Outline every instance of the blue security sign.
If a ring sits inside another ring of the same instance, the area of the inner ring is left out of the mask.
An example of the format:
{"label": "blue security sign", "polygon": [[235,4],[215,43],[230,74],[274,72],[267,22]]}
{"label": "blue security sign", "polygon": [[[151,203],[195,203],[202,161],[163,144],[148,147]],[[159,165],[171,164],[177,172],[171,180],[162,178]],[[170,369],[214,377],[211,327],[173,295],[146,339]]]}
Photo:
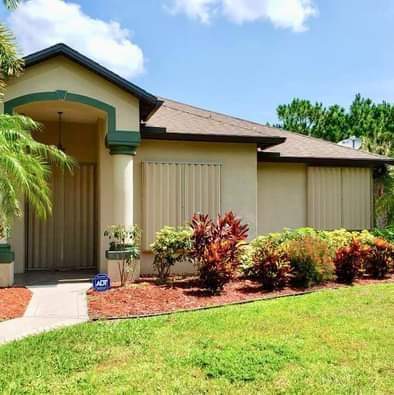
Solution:
{"label": "blue security sign", "polygon": [[109,290],[111,288],[111,284],[109,276],[106,274],[97,274],[93,279],[93,287],[96,291],[100,291],[100,292]]}

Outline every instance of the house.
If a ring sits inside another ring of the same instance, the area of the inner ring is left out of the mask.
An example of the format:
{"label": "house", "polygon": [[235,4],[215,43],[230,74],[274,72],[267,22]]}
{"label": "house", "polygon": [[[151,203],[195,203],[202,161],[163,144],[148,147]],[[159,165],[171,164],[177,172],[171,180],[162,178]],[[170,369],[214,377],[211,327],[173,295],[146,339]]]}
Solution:
{"label": "house", "polygon": [[35,136],[39,141],[60,146],[80,163],[72,175],[55,170],[52,182],[54,205],[53,217],[41,222],[27,206],[23,218],[15,222],[11,244],[15,257],[15,272],[19,273],[28,270],[106,269],[105,251],[109,242],[103,235],[105,228],[112,224],[139,224],[143,230],[142,272],[152,273],[152,259],[149,248],[156,231],[165,225],[183,225],[197,210],[211,215],[231,209],[250,225],[250,237],[288,227],[312,226],[321,229],[344,227],[351,229],[371,228],[373,221],[373,170],[394,162],[388,158],[343,147],[335,144],[209,111],[155,96],[127,81],[64,44],[59,44],[25,57],[26,68],[23,76],[10,81],[4,100],[4,112],[25,114],[42,123],[44,129]]}

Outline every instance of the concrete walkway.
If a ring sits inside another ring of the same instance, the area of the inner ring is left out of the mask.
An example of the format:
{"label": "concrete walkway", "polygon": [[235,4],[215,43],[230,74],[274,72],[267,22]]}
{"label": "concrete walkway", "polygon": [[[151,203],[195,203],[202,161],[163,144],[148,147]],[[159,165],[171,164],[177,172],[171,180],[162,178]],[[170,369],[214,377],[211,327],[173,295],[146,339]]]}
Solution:
{"label": "concrete walkway", "polygon": [[90,288],[91,284],[87,278],[78,280],[67,280],[63,282],[59,280],[38,281],[37,284],[33,279],[27,286],[33,293],[32,298],[23,317],[7,321],[0,323],[0,344],[8,342],[22,338],[26,336],[36,334],[56,328],[72,325],[88,321],[88,315],[86,295],[86,291]]}

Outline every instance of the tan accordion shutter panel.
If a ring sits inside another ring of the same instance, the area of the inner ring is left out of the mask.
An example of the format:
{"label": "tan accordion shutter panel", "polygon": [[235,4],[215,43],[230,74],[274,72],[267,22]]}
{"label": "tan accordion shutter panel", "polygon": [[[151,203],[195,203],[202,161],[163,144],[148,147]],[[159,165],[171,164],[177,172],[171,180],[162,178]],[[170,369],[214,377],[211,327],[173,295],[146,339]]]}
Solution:
{"label": "tan accordion shutter panel", "polygon": [[334,229],[342,227],[342,191],[341,168],[331,167],[308,167],[307,174],[308,203],[307,218],[308,226],[318,229]]}
{"label": "tan accordion shutter panel", "polygon": [[142,185],[143,235],[142,246],[144,251],[150,251],[150,245],[154,241],[156,232],[165,226],[183,226],[190,220],[193,213],[198,212],[207,213],[214,216],[220,212],[220,164],[188,163],[147,161],[142,163]]}
{"label": "tan accordion shutter panel", "polygon": [[211,218],[215,218],[220,212],[221,169],[220,165],[214,164],[184,164],[185,174],[185,196],[184,204],[185,208],[183,222],[190,221],[194,213],[198,213],[209,214]]}
{"label": "tan accordion shutter panel", "polygon": [[369,229],[372,224],[372,171],[368,168],[342,168],[342,178],[343,206],[342,217],[343,221],[342,225],[344,228],[357,230],[362,229]]}
{"label": "tan accordion shutter panel", "polygon": [[182,192],[183,188],[182,181],[182,165],[174,163],[142,162],[142,181],[143,185],[142,189],[143,193],[142,205],[143,213],[143,248],[145,251],[150,250],[150,245],[154,240],[157,231],[166,225],[171,226],[179,226],[182,222],[183,217],[182,212]]}
{"label": "tan accordion shutter panel", "polygon": [[55,168],[51,182],[53,197],[53,214],[45,221],[38,219],[32,209],[28,209],[27,264],[29,270],[59,270],[93,268],[96,266],[95,247],[96,242],[95,233],[96,224],[95,193],[95,164],[82,164],[73,170],[73,174],[68,172],[64,173]]}

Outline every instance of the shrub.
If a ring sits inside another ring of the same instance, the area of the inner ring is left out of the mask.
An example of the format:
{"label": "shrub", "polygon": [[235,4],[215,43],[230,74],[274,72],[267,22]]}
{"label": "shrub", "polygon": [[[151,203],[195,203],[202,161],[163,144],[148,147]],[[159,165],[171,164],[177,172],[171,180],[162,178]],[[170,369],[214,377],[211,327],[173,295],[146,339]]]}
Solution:
{"label": "shrub", "polygon": [[390,242],[390,243],[394,243],[394,225],[392,225],[383,229],[374,229],[372,233],[373,233],[373,235],[379,238],[382,238]]}
{"label": "shrub", "polygon": [[268,242],[260,247],[255,249],[252,255],[253,266],[253,277],[261,283],[265,289],[269,290],[280,289],[286,286],[289,272],[290,270],[290,262],[287,253],[280,247],[271,242]]}
{"label": "shrub", "polygon": [[221,216],[219,214],[215,222],[210,219],[208,215],[198,214],[194,214],[191,225],[192,229],[192,256],[197,266],[201,282],[203,286],[213,292],[221,290],[226,283],[230,281],[239,265],[240,251],[243,241],[247,238],[248,226],[241,224],[241,220],[230,211]]}
{"label": "shrub", "polygon": [[366,273],[372,277],[378,279],[384,278],[390,269],[393,262],[394,254],[394,250],[393,245],[385,240],[381,239],[376,239],[373,245],[369,249],[364,259],[364,268]]}
{"label": "shrub", "polygon": [[362,267],[363,260],[369,252],[369,247],[365,245],[362,245],[360,241],[354,238],[350,244],[350,245],[342,247],[337,250],[336,255],[334,259],[335,268],[337,279],[340,282],[351,284],[354,280],[360,274]]}
{"label": "shrub", "polygon": [[306,237],[288,242],[285,248],[289,257],[292,274],[292,282],[295,286],[306,287],[324,282],[333,278],[334,267],[328,243],[316,237],[306,236]]}
{"label": "shrub", "polygon": [[245,276],[250,277],[255,277],[254,268],[254,261],[253,257],[256,252],[264,247],[268,244],[275,247],[279,247],[283,242],[284,238],[282,237],[282,233],[271,233],[267,235],[259,236],[243,248],[239,257],[241,269]]}
{"label": "shrub", "polygon": [[319,236],[322,240],[326,241],[334,256],[336,251],[340,248],[350,244],[354,236],[355,235],[351,232],[344,229],[338,229],[330,231],[320,231]]}
{"label": "shrub", "polygon": [[158,275],[160,282],[165,282],[168,278],[172,266],[179,262],[190,260],[191,245],[192,247],[191,236],[192,233],[190,228],[177,228],[166,226],[158,232],[156,234],[155,240],[151,247],[154,254],[154,259],[153,264],[158,273]]}

